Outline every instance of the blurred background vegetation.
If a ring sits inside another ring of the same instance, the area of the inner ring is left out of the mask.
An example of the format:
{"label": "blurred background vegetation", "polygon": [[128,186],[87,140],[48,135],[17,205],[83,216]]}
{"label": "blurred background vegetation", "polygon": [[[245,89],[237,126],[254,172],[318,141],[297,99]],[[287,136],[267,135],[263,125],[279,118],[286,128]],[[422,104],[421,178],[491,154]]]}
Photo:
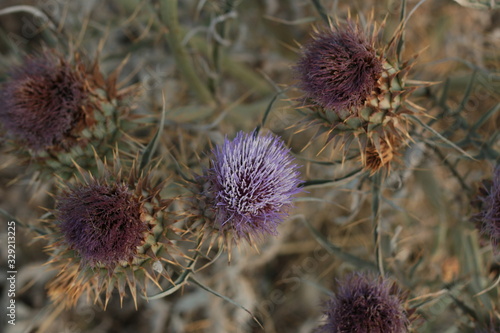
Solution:
{"label": "blurred background vegetation", "polygon": [[[374,211],[377,217],[384,272],[410,292],[409,306],[416,307],[420,318],[413,327],[415,332],[478,332],[491,322],[500,322],[500,303],[498,297],[499,257],[495,258],[489,243],[481,241],[469,218],[476,212],[471,204],[483,179],[490,178],[500,155],[500,10],[485,8],[497,4],[486,0],[483,8],[462,6],[467,1],[425,0],[406,25],[402,60],[420,54],[408,79],[433,82],[417,90],[410,99],[425,110],[419,118],[424,125],[410,129],[414,141],[402,152],[387,179],[357,171],[357,160],[340,163],[340,156],[330,147],[317,156],[322,144],[321,138],[302,151],[315,131],[309,130],[297,134],[293,126],[300,118],[293,99],[299,97],[293,67],[299,56],[300,45],[308,42],[314,27],[324,27],[323,14],[343,20],[350,15],[365,20],[373,12],[376,23],[387,19],[384,39],[389,40],[400,21],[403,2],[408,13],[419,1],[331,0],[178,0],[177,19],[166,9],[171,0],[108,0],[104,1],[38,0],[1,0],[0,9],[27,4],[32,8],[0,16],[0,82],[5,81],[9,68],[20,62],[23,56],[51,46],[67,53],[80,51],[91,61],[97,57],[104,73],[109,74],[127,58],[119,82],[135,86],[141,94],[131,106],[135,113],[149,117],[139,134],[145,145],[151,138],[163,106],[162,93],[165,97],[166,121],[157,154],[167,160],[162,172],[174,174],[173,160],[198,172],[207,165],[209,149],[226,135],[233,137],[238,130],[252,131],[268,113],[264,127],[282,136],[297,156],[305,180],[312,184],[297,200],[297,207],[279,229],[280,235],[261,243],[258,251],[244,246],[233,251],[231,265],[223,258],[199,273],[198,280],[250,310],[262,324],[262,329],[243,310],[191,284],[169,297],[139,304],[138,311],[129,297],[121,306],[116,296],[105,310],[84,302],[56,317],[49,313],[45,285],[55,273],[44,268],[44,244],[33,231],[17,229],[17,326],[6,326],[5,332],[35,332],[43,324],[52,332],[310,332],[322,322],[322,305],[331,295],[337,278],[375,263]],[[28,165],[22,165],[9,153],[0,155],[0,208],[17,219],[35,227],[45,208],[54,204],[48,193],[54,184],[34,182]],[[6,304],[6,269],[0,270],[0,304]],[[7,260],[6,247],[0,249],[2,264]],[[0,232],[3,245],[6,238],[6,225]],[[3,216],[1,226],[9,220]]]}

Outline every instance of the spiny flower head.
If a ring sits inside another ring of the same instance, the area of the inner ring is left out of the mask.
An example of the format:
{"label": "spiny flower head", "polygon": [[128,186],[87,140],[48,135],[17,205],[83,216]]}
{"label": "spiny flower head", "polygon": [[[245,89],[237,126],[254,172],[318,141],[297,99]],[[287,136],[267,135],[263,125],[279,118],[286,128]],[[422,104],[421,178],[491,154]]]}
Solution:
{"label": "spiny flower head", "polygon": [[167,209],[175,199],[163,198],[161,193],[167,180],[153,179],[149,172],[144,172],[137,168],[135,161],[125,168],[116,155],[112,167],[96,158],[99,173],[96,177],[79,167],[80,175],[74,179],[71,185],[61,184],[61,192],[56,197],[56,205],[53,211],[54,220],[45,221],[47,230],[45,237],[49,242],[48,251],[51,256],[50,265],[60,273],[48,284],[48,294],[55,303],[71,308],[84,294],[95,302],[100,302],[101,293],[105,293],[104,308],[112,295],[113,290],[117,289],[121,300],[125,297],[127,286],[135,303],[138,288],[145,296],[148,283],[151,282],[160,289],[160,277],[172,282],[184,272],[184,268],[191,259],[175,244],[184,241],[182,235],[185,231],[177,228],[173,225],[175,220]]}
{"label": "spiny flower head", "polygon": [[306,45],[303,50],[303,54],[296,68],[300,81],[300,86],[308,98],[314,101],[322,107],[328,109],[339,110],[362,106],[371,94],[382,74],[382,62],[375,50],[372,39],[366,37],[363,31],[357,26],[351,23],[344,29],[336,31],[330,29],[316,32],[313,37],[313,41]]}
{"label": "spiny flower head", "polygon": [[380,277],[375,277],[359,273],[355,273],[347,276],[344,280],[340,281],[337,290],[337,294],[327,303],[325,311],[327,318],[325,324],[318,329],[318,332],[339,333],[403,333],[408,332],[410,321],[408,314],[403,304],[405,297],[396,285],[388,280]]}
{"label": "spiny flower head", "polygon": [[481,206],[481,211],[473,217],[477,227],[483,236],[489,238],[495,251],[500,251],[500,164],[494,170],[492,181],[485,181],[483,188],[480,189],[480,194],[478,198]]}
{"label": "spiny flower head", "polygon": [[[315,139],[323,135],[327,138],[321,151],[332,141],[335,148],[340,148],[344,156],[351,156],[355,153],[359,155],[365,169],[373,173],[383,167],[389,168],[392,157],[396,155],[395,148],[401,148],[409,138],[409,119],[403,115],[414,113],[408,107],[407,96],[417,88],[406,86],[406,77],[413,64],[413,60],[400,63],[399,58],[400,46],[403,24],[396,31],[388,44],[381,43],[378,36],[381,35],[382,26],[378,26],[369,19],[364,27],[349,19],[346,24],[322,28],[313,34],[313,39],[302,47],[301,56],[295,68],[298,79],[298,86],[304,94],[298,100],[298,111],[305,117],[295,125],[298,131],[313,127],[318,130],[306,147]],[[352,143],[357,143],[358,150],[351,149]],[[412,103],[413,109],[419,108]],[[391,143],[398,142],[397,147]]]}
{"label": "spiny flower head", "polygon": [[212,166],[201,179],[207,189],[205,193],[209,209],[214,212],[211,228],[218,230],[223,234],[229,233],[237,239],[244,238],[251,242],[252,238],[268,234],[277,234],[276,229],[279,224],[287,215],[289,209],[292,205],[292,196],[300,191],[299,186],[301,182],[299,178],[298,166],[294,163],[292,155],[281,139],[271,134],[259,135],[255,132],[248,134],[240,131],[232,141],[226,138],[223,144],[217,147],[213,152]]}
{"label": "spiny flower head", "polygon": [[54,172],[66,180],[74,175],[74,162],[91,172],[95,172],[94,153],[109,160],[113,157],[113,149],[130,150],[138,146],[136,138],[123,133],[134,134],[138,127],[137,117],[130,117],[133,99],[140,91],[138,85],[128,85],[123,82],[116,82],[124,63],[119,66],[107,77],[102,75],[98,59],[84,59],[78,51],[70,58],[62,57],[57,50],[48,49],[38,56],[27,57],[22,65],[14,68],[10,74],[10,78],[0,86],[0,121],[3,125],[2,132],[6,138],[5,151],[17,156],[21,163],[29,164],[33,171],[35,181],[53,179]]}
{"label": "spiny flower head", "polygon": [[58,198],[58,204],[56,210],[61,230],[69,246],[77,251],[83,261],[91,266],[102,264],[107,267],[112,267],[122,261],[131,261],[137,252],[137,248],[143,243],[148,229],[146,222],[142,220],[143,214],[142,203],[133,194],[125,184],[118,184],[106,185],[95,181],[89,184],[72,188],[63,192]]}
{"label": "spiny flower head", "polygon": [[13,69],[10,80],[5,83],[0,92],[0,103],[2,107],[0,111],[0,119],[6,131],[29,148],[35,151],[44,150],[53,147],[67,147],[73,144],[76,133],[81,130],[83,125],[92,122],[92,111],[88,108],[89,90],[86,81],[86,75],[80,64],[72,66],[65,59],[53,52],[46,51],[42,55],[29,57],[21,65]]}

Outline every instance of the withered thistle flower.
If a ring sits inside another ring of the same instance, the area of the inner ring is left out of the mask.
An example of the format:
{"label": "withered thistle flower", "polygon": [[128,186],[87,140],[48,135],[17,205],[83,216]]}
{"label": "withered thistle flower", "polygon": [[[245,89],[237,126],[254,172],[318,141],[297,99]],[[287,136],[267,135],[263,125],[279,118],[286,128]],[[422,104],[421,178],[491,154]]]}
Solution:
{"label": "withered thistle flower", "polygon": [[390,171],[390,162],[393,161],[394,157],[398,153],[397,150],[401,143],[396,141],[396,139],[391,135],[389,133],[386,139],[379,140],[379,146],[375,146],[373,141],[369,143],[365,150],[364,159],[365,157],[364,164],[366,169],[369,170],[372,175],[384,166]]}
{"label": "withered thistle flower", "polygon": [[408,332],[410,321],[409,315],[404,306],[404,302],[406,297],[400,290],[395,283],[381,277],[374,277],[364,274],[358,273],[349,275],[344,279],[338,282],[337,294],[326,304],[325,313],[327,317],[325,324],[318,328],[317,332],[340,333],[404,333]]}
{"label": "withered thistle flower", "polygon": [[375,51],[372,38],[367,38],[362,30],[353,24],[349,24],[345,30],[338,31],[326,30],[315,33],[313,41],[305,46],[302,57],[299,61],[296,69],[300,77],[300,86],[308,98],[312,99],[323,108],[335,110],[349,109],[362,106],[370,96],[382,74],[382,61]]}
{"label": "withered thistle flower", "polygon": [[144,241],[148,227],[142,219],[144,214],[142,204],[133,194],[125,184],[118,184],[104,185],[96,181],[84,186],[79,186],[65,191],[58,196],[57,217],[66,242],[69,246],[77,251],[84,263],[94,267],[101,264],[107,267],[112,267],[122,261],[130,262],[137,253],[137,249]]}
{"label": "withered thistle flower", "polygon": [[13,69],[8,79],[0,87],[0,120],[6,139],[6,150],[18,156],[21,162],[28,163],[34,169],[37,180],[52,179],[55,172],[63,179],[69,179],[74,173],[74,161],[87,170],[95,171],[94,154],[111,159],[115,148],[131,151],[134,143],[133,137],[128,135],[126,144],[123,133],[132,133],[139,125],[129,116],[132,98],[140,91],[136,86],[117,85],[117,78],[122,67],[120,66],[106,78],[101,73],[97,59],[91,63],[82,60],[79,53],[75,53],[71,60],[60,55],[57,51],[49,49],[38,56],[27,57],[23,64]]}
{"label": "withered thistle flower", "polygon": [[210,169],[199,179],[205,188],[204,197],[207,210],[213,213],[208,223],[210,228],[217,231],[227,239],[231,238],[238,239],[243,238],[250,242],[255,238],[270,234],[277,235],[277,227],[287,215],[292,205],[292,196],[300,191],[299,186],[300,182],[298,169],[289,150],[279,138],[271,134],[259,135],[255,132],[247,134],[240,131],[232,142],[226,138],[224,143],[214,150]]}
{"label": "withered thistle flower", "polygon": [[65,59],[53,52],[47,51],[41,55],[29,57],[18,67],[13,69],[10,80],[5,83],[0,92],[0,120],[3,125],[4,129],[29,148],[35,151],[43,150],[53,147],[67,147],[73,144],[79,131],[92,122],[92,110],[89,104],[89,88],[86,81],[86,75],[81,66],[72,66]]}
{"label": "withered thistle flower", "polygon": [[173,226],[174,220],[166,210],[175,199],[163,199],[160,193],[166,182],[153,181],[149,173],[143,174],[133,164],[128,175],[123,172],[120,161],[116,159],[113,169],[99,161],[102,173],[97,178],[80,169],[80,178],[71,185],[64,185],[63,189],[56,199],[56,207],[53,213],[55,220],[47,222],[47,233],[45,237],[49,243],[48,250],[51,256],[49,264],[60,273],[48,284],[48,294],[55,303],[71,307],[84,295],[95,302],[101,302],[101,294],[105,293],[105,308],[114,290],[117,288],[121,302],[127,293],[127,286],[137,307],[137,289],[146,296],[147,283],[151,282],[161,290],[160,277],[170,281],[182,273],[189,257],[182,252],[176,244],[184,238],[180,235],[185,232]]}
{"label": "withered thistle flower", "polygon": [[481,207],[481,211],[473,217],[477,227],[479,229],[482,236],[490,240],[495,252],[500,252],[500,165],[495,168],[493,173],[493,177],[491,181],[484,181],[483,186],[480,190],[480,195],[478,196],[478,200]]}
{"label": "withered thistle flower", "polygon": [[393,142],[398,142],[399,149],[409,137],[407,119],[403,114],[414,113],[406,106],[411,103],[406,98],[416,87],[409,87],[405,84],[407,74],[413,65],[411,61],[400,63],[397,46],[402,33],[401,29],[397,30],[389,44],[380,46],[378,36],[381,30],[369,21],[365,29],[353,21],[348,21],[345,26],[324,28],[314,33],[311,41],[303,46],[300,58],[295,68],[298,80],[298,86],[303,92],[303,97],[299,98],[299,110],[305,117],[296,126],[299,131],[309,127],[317,127],[317,132],[312,140],[322,135],[326,136],[325,146],[331,142],[342,149],[344,156],[348,155],[353,141],[358,143],[360,159],[366,169],[373,173],[383,167],[389,167],[392,158],[395,154]]}

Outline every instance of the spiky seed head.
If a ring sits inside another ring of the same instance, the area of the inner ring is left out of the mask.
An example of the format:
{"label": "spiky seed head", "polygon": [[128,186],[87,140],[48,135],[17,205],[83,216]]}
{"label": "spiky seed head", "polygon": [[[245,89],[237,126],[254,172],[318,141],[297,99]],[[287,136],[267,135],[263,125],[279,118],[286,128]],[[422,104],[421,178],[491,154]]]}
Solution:
{"label": "spiky seed head", "polygon": [[105,308],[114,290],[118,290],[121,301],[127,294],[127,286],[137,307],[137,288],[145,296],[147,285],[151,283],[161,290],[160,279],[165,279],[171,283],[183,272],[184,268],[192,259],[175,244],[185,241],[182,235],[186,232],[173,226],[176,221],[167,210],[174,198],[162,198],[161,192],[167,182],[154,179],[149,173],[140,171],[133,162],[126,173],[119,158],[115,156],[113,167],[98,160],[100,175],[94,176],[79,167],[80,174],[72,185],[62,184],[53,213],[55,220],[46,221],[48,248],[51,257],[50,266],[60,272],[48,285],[48,294],[54,302],[70,308],[84,295],[95,302],[101,302],[101,294],[105,293]]}
{"label": "spiky seed head", "polygon": [[410,319],[404,305],[405,297],[396,284],[387,279],[380,277],[375,277],[361,273],[355,273],[349,275],[339,282],[336,295],[327,302],[325,309],[326,319],[326,323],[317,330],[319,332],[352,333],[350,332],[367,333],[407,333],[410,323]]}
{"label": "spiky seed head", "polygon": [[299,176],[298,167],[284,142],[273,134],[259,135],[255,132],[248,134],[240,131],[232,141],[226,138],[223,144],[215,148],[211,162],[211,166],[200,179],[206,189],[204,194],[207,207],[213,211],[213,217],[209,222],[209,228],[216,230],[226,237],[233,237],[236,241],[242,238],[251,241],[255,238],[270,234],[277,235],[277,226],[283,221],[292,205],[292,196],[300,191],[299,185],[301,181]]}
{"label": "spiky seed head", "polygon": [[35,151],[45,150],[51,147],[68,147],[75,143],[75,137],[85,123],[91,122],[92,112],[87,106],[89,97],[89,91],[86,82],[86,73],[78,66],[72,66],[63,58],[53,51],[45,51],[43,54],[26,58],[23,64],[13,69],[9,80],[3,84],[0,93],[0,119],[5,130],[29,148]]}
{"label": "spiky seed head", "polygon": [[382,73],[382,62],[375,50],[373,40],[367,37],[361,28],[351,22],[345,29],[336,31],[329,29],[315,33],[312,41],[304,46],[302,56],[296,67],[296,71],[299,77],[301,89],[305,92],[305,97],[310,99],[323,108],[335,110],[349,109],[362,106],[375,88]]}
{"label": "spiky seed head", "polygon": [[58,203],[56,211],[61,230],[69,247],[75,250],[82,259],[83,263],[95,267],[101,264],[106,267],[112,268],[121,261],[131,261],[136,254],[138,248],[144,241],[148,227],[146,222],[142,220],[144,214],[142,205],[125,184],[104,185],[95,180],[93,182],[64,191],[58,198]]}
{"label": "spiky seed head", "polygon": [[482,236],[490,240],[495,252],[500,252],[500,164],[494,170],[491,181],[484,181],[478,199],[482,210],[473,217],[473,218]]}

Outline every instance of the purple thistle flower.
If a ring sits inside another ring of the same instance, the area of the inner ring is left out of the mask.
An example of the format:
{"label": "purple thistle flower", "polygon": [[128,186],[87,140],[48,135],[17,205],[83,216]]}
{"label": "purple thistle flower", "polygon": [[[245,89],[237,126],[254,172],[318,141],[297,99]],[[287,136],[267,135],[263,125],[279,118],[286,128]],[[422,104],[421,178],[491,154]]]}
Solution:
{"label": "purple thistle flower", "polygon": [[336,110],[347,109],[362,106],[375,88],[383,70],[382,62],[377,56],[372,40],[366,38],[360,27],[351,22],[344,30],[334,31],[330,30],[318,32],[313,36],[313,40],[304,47],[302,57],[295,68],[300,80],[299,86],[305,93],[305,97],[324,108]]}
{"label": "purple thistle flower", "polygon": [[112,269],[120,260],[130,261],[137,252],[137,247],[144,243],[145,233],[148,229],[147,224],[141,219],[142,205],[133,195],[125,184],[103,185],[95,180],[89,184],[67,190],[58,197],[58,203],[56,209],[56,216],[60,224],[60,228],[69,247],[77,251],[83,262],[93,267],[100,263]]}
{"label": "purple thistle flower", "polygon": [[85,81],[85,74],[78,68],[73,68],[63,59],[54,53],[47,52],[37,57],[28,57],[23,64],[12,71],[10,80],[5,82],[0,92],[0,120],[3,124],[4,129],[9,132],[28,147],[36,151],[46,149],[52,146],[63,144],[71,135],[72,130],[85,119],[85,106],[88,93]]}
{"label": "purple thistle flower", "polygon": [[256,133],[246,134],[240,131],[234,140],[230,141],[226,138],[224,143],[213,151],[212,168],[205,173],[205,179],[208,184],[208,195],[212,201],[212,206],[215,211],[215,216],[212,227],[223,233],[230,230],[237,240],[242,237],[250,241],[255,236],[270,234],[277,235],[276,228],[287,215],[288,210],[292,205],[292,195],[300,192],[299,185],[301,181],[299,177],[298,167],[294,162],[289,150],[279,138],[271,134],[260,136]]}
{"label": "purple thistle flower", "polygon": [[484,186],[480,191],[479,199],[481,206],[481,211],[473,217],[476,223],[477,228],[480,230],[481,235],[489,238],[495,251],[500,251],[499,244],[500,246],[500,164],[495,168],[492,181],[484,182]]}
{"label": "purple thistle flower", "polygon": [[403,333],[408,332],[408,328],[410,321],[408,314],[402,304],[404,297],[396,285],[388,280],[381,278],[376,278],[358,273],[348,275],[345,279],[339,282],[337,294],[327,303],[326,308],[327,322],[319,328],[318,332],[339,333]]}

